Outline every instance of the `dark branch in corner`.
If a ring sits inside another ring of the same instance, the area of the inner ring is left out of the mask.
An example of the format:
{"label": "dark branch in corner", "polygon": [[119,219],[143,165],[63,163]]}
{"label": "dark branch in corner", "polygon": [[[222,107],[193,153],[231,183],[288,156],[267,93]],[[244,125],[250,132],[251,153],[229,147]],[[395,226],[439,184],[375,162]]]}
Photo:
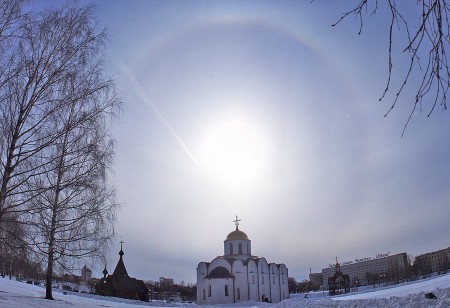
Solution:
{"label": "dark branch in corner", "polygon": [[[450,10],[448,0],[418,0],[417,5],[421,5],[421,14],[418,23],[409,24],[410,20],[406,18],[400,11],[395,0],[387,0],[386,3],[390,12],[389,26],[388,65],[388,75],[385,88],[379,100],[383,100],[390,89],[393,72],[394,38],[394,31],[404,31],[408,44],[401,52],[410,54],[410,63],[396,94],[392,104],[384,116],[386,116],[393,110],[412,75],[416,73],[421,75],[421,82],[417,89],[411,111],[405,124],[402,134],[403,136],[410,121],[418,109],[422,112],[425,105],[429,105],[428,118],[439,104],[443,110],[447,110],[446,98],[450,84],[450,70],[447,56],[450,40],[449,20]],[[337,25],[352,15],[356,15],[359,20],[359,30],[357,34],[361,34],[364,24],[364,17],[370,12],[371,16],[376,15],[379,8],[379,0],[361,0],[352,10],[345,12],[333,26]],[[419,55],[426,55],[423,60]],[[418,29],[414,31],[410,31],[414,28]],[[422,62],[427,63],[424,67]]]}

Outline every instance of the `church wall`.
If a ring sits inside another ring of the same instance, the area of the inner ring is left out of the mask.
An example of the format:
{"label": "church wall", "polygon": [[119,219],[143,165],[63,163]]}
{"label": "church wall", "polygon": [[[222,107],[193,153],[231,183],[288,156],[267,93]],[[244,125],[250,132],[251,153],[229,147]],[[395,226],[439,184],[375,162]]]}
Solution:
{"label": "church wall", "polygon": [[[216,304],[229,303],[233,303],[235,295],[233,291],[233,279],[229,278],[225,278],[219,279],[208,279],[204,280],[205,290],[205,304],[209,304],[213,305]],[[197,303],[202,303],[197,300]]]}
{"label": "church wall", "polygon": [[280,279],[279,270],[277,265],[273,263],[272,262],[269,266],[270,276],[271,294],[270,298],[272,302],[279,302],[280,300]]}
{"label": "church wall", "polygon": [[244,266],[241,260],[236,260],[233,262],[232,269],[232,274],[235,278],[234,283],[234,288],[235,302],[245,301],[248,300],[248,283],[247,270],[246,266]]}
{"label": "church wall", "polygon": [[259,288],[259,301],[263,301],[266,297],[270,299],[270,280],[269,269],[268,264],[265,258],[260,258],[258,262],[258,266]]}
{"label": "church wall", "polygon": [[207,302],[203,299],[202,292],[206,292],[205,287],[204,277],[206,276],[208,272],[207,265],[205,262],[200,262],[197,267],[197,297],[198,303],[205,303]]}
{"label": "church wall", "polygon": [[288,298],[289,298],[288,278],[288,270],[284,263],[279,265],[280,277],[280,290],[281,300]]}
{"label": "church wall", "polygon": [[[230,303],[234,303],[234,283],[232,278],[223,278],[205,279],[206,276],[218,267],[225,267],[231,274],[231,264],[226,260],[220,257],[213,260],[209,265],[204,262],[200,262],[197,269],[197,304],[209,304]],[[225,285],[227,286],[225,290]]]}
{"label": "church wall", "polygon": [[249,286],[249,300],[260,301],[258,289],[258,271],[256,262],[254,260],[250,260],[247,266]]}

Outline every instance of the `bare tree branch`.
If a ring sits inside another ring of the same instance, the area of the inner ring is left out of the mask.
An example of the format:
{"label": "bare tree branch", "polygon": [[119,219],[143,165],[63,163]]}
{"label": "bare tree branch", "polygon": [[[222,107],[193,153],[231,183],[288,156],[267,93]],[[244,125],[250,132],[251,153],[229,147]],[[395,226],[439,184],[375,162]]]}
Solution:
{"label": "bare tree branch", "polygon": [[[450,70],[447,56],[450,40],[450,26],[449,22],[450,4],[447,0],[418,0],[416,4],[421,6],[417,12],[417,16],[406,16],[400,12],[398,3],[394,0],[386,0],[386,5],[390,11],[388,57],[388,74],[386,86],[379,100],[383,99],[389,91],[392,82],[393,68],[393,56],[397,49],[394,49],[394,32],[405,32],[404,36],[407,41],[407,45],[399,51],[409,54],[410,60],[409,65],[401,83],[395,95],[394,101],[385,115],[386,116],[392,111],[398,102],[399,96],[404,92],[406,84],[410,81],[412,75],[421,75],[421,82],[418,86],[414,97],[412,109],[404,126],[402,137],[416,110],[423,111],[424,103],[428,106],[427,117],[431,115],[438,105],[444,110],[448,110],[446,99],[450,84]],[[359,20],[359,28],[358,35],[362,32],[365,14],[370,11],[370,15],[376,15],[381,1],[377,0],[361,0],[353,9],[343,14],[333,26],[335,26],[352,15],[356,15]],[[421,56],[425,56],[425,61],[421,60]],[[423,61],[426,65],[423,69]],[[412,10],[407,13],[411,14]]]}

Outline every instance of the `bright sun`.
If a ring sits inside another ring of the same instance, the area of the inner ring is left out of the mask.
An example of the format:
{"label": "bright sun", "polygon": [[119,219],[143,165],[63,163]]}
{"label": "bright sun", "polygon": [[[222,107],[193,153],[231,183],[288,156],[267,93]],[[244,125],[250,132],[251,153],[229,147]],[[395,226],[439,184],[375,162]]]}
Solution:
{"label": "bright sun", "polygon": [[270,149],[268,139],[263,129],[242,116],[231,115],[223,117],[210,125],[201,146],[198,158],[201,165],[211,174],[219,180],[235,186],[240,186],[248,184],[263,175],[264,170],[268,167],[270,159]]}

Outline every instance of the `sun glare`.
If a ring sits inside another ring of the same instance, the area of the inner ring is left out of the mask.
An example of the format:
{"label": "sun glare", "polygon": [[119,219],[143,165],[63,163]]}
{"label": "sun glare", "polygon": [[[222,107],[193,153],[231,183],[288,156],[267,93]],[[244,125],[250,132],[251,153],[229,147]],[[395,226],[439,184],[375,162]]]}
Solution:
{"label": "sun glare", "polygon": [[263,129],[246,119],[240,116],[227,116],[217,122],[213,123],[208,127],[200,149],[199,162],[209,173],[219,180],[235,186],[243,186],[256,180],[258,176],[263,176],[263,172],[268,166],[270,159],[270,149],[268,139]]}

